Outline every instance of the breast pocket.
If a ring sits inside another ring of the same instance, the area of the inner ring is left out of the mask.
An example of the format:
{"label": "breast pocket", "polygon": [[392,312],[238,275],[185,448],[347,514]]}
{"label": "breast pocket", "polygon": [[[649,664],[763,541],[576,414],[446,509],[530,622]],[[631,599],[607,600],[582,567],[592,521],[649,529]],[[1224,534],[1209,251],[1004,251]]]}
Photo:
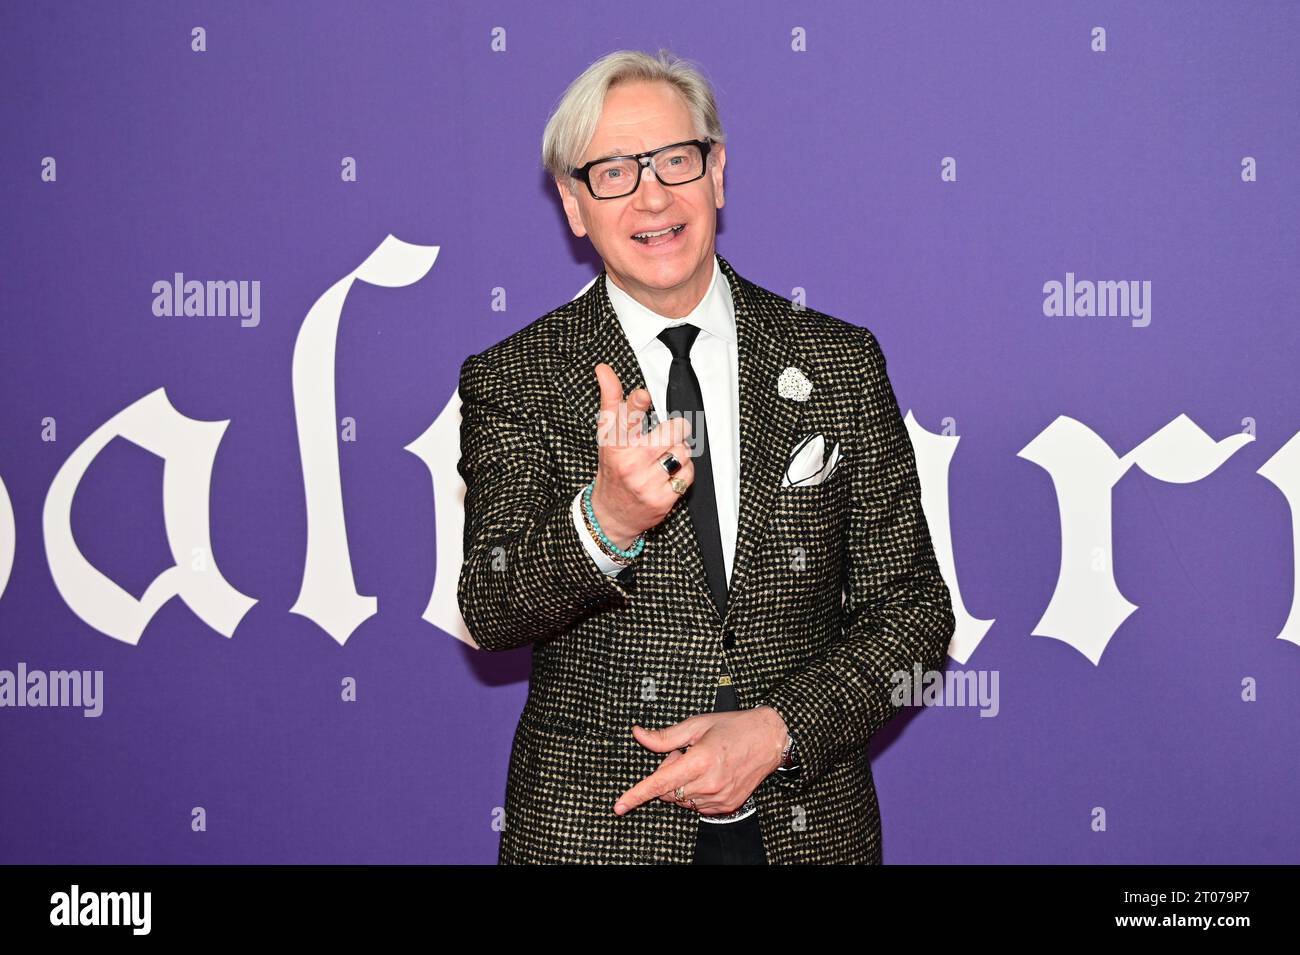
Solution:
{"label": "breast pocket", "polygon": [[828,476],[816,483],[797,483],[779,486],[777,492],[777,509],[792,513],[806,513],[815,512],[816,508],[830,506],[845,498],[844,490],[848,482],[846,464],[842,460]]}

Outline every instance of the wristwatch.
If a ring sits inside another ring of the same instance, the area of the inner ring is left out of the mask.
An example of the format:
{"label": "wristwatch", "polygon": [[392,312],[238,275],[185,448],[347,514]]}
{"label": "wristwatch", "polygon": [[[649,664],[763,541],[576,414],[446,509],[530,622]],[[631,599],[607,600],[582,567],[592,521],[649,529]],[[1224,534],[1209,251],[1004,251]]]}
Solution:
{"label": "wristwatch", "polygon": [[795,739],[787,732],[787,744],[783,752],[783,759],[777,770],[790,770],[798,767],[798,757],[796,751]]}

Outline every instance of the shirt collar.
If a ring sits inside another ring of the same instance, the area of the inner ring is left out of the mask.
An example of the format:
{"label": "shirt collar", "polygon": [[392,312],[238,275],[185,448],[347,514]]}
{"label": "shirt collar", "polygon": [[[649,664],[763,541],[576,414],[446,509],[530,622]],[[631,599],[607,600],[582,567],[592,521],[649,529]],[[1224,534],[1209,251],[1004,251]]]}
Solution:
{"label": "shirt collar", "polygon": [[734,344],[736,340],[734,305],[729,282],[722,275],[715,252],[712,280],[708,290],[690,314],[680,319],[669,319],[646,307],[612,282],[607,272],[604,277],[608,295],[626,337],[635,351],[641,351],[666,328],[688,322],[715,336]]}

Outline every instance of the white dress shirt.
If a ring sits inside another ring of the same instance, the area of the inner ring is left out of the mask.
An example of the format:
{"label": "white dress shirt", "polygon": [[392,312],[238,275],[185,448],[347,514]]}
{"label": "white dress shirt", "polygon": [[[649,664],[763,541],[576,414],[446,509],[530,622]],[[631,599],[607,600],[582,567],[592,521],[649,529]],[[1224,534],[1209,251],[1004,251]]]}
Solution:
{"label": "white dress shirt", "polygon": [[[659,422],[667,420],[665,404],[672,353],[657,336],[667,327],[690,323],[702,328],[691,349],[690,360],[700,385],[705,409],[725,571],[730,581],[737,529],[739,501],[739,376],[737,336],[731,288],[714,256],[713,280],[704,296],[687,317],[670,320],[639,303],[605,276],[606,288],[622,329],[638,360]],[[607,556],[586,529],[580,491],[573,501],[572,512],[576,528],[594,562],[612,577],[625,568]]]}

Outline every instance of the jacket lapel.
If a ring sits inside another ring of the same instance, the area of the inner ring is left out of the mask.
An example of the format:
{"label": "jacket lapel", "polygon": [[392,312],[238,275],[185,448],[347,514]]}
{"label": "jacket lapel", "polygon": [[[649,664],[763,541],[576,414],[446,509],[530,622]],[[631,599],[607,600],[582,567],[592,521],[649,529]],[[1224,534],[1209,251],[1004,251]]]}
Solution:
{"label": "jacket lapel", "polygon": [[[738,275],[721,255],[718,263],[732,290],[738,341],[740,433],[740,497],[737,535],[725,619],[719,616],[710,592],[688,507],[676,505],[665,520],[646,534],[646,549],[655,548],[676,563],[714,620],[726,624],[732,620],[744,591],[753,554],[765,533],[791,445],[802,416],[803,403],[779,396],[777,381],[784,368],[802,365],[796,346],[778,322],[765,313],[754,286]],[[645,385],[644,373],[609,301],[603,272],[575,302],[574,332],[578,356],[560,373],[560,394],[571,399],[567,404],[572,431],[593,441],[601,397],[593,366],[605,361],[617,372],[626,394]]]}
{"label": "jacket lapel", "polygon": [[778,378],[787,366],[805,367],[796,345],[770,306],[764,307],[764,292],[736,274],[728,262],[719,255],[720,268],[732,286],[737,328],[739,374],[740,496],[736,542],[725,623],[730,624],[747,589],[753,555],[769,529],[770,517],[787,461],[786,452],[791,447],[803,416],[804,403],[779,396]]}

